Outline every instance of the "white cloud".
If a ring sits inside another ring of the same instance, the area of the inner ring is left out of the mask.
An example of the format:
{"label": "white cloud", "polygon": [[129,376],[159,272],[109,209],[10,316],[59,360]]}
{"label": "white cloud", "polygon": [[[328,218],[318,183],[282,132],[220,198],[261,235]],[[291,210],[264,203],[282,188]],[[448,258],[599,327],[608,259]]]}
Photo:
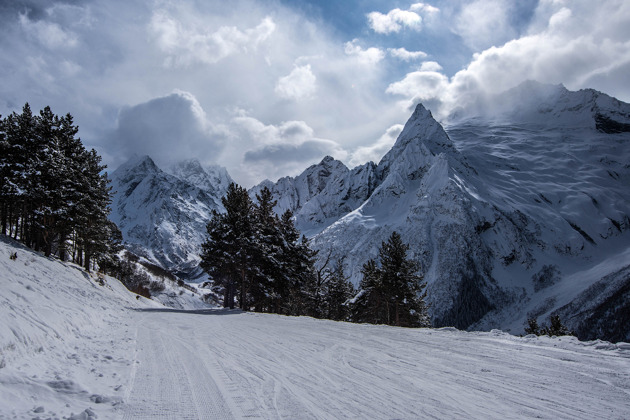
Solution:
{"label": "white cloud", "polygon": [[454,31],[460,35],[465,43],[475,50],[481,50],[496,45],[500,45],[513,38],[517,33],[510,23],[510,14],[513,6],[511,0],[476,0],[463,6],[458,16],[456,17]]}
{"label": "white cloud", "polygon": [[421,64],[420,71],[425,72],[438,72],[442,70],[442,66],[438,63],[434,61],[426,61]]}
{"label": "white cloud", "polygon": [[408,98],[410,103],[407,104],[408,107],[418,102],[422,102],[433,111],[436,112],[436,107],[442,108],[442,103],[446,98],[447,91],[451,85],[448,77],[440,72],[424,70],[419,70],[407,74],[403,80],[391,84],[387,87],[386,92],[391,94],[400,95]]}
{"label": "white cloud", "polygon": [[386,14],[383,14],[379,12],[371,12],[367,15],[369,27],[378,33],[386,34],[398,32],[405,27],[416,30],[421,30],[422,17],[413,11],[412,11],[395,8]]}
{"label": "white cloud", "polygon": [[442,117],[456,107],[465,107],[476,103],[486,95],[500,93],[530,79],[545,83],[557,84],[562,83],[570,89],[591,88],[606,90],[611,84],[604,75],[615,75],[617,95],[626,100],[630,97],[630,73],[619,70],[630,68],[630,3],[616,0],[603,1],[595,8],[578,0],[541,0],[526,35],[497,47],[491,47],[475,55],[467,67],[449,78],[437,68],[425,68],[408,74],[401,80],[389,85],[386,92],[406,97],[408,106],[420,101],[429,104],[435,114]]}
{"label": "white cloud", "polygon": [[381,61],[385,56],[384,51],[380,49],[375,47],[370,47],[364,50],[361,46],[357,45],[358,39],[353,40],[345,43],[344,48],[345,54],[350,56],[354,56],[358,58],[359,63],[366,65],[374,65]]}
{"label": "white cloud", "polygon": [[418,59],[422,59],[427,57],[427,53],[420,51],[409,51],[404,48],[389,48],[388,51],[392,57],[398,58],[405,61],[409,61]]}
{"label": "white cloud", "polygon": [[116,129],[110,135],[108,140],[117,154],[115,158],[118,164],[124,161],[129,156],[135,154],[141,155],[148,154],[160,165],[166,165],[185,159],[207,153],[216,154],[221,151],[224,139],[223,135],[214,131],[208,120],[205,112],[195,97],[190,92],[176,91],[169,95],[153,99],[144,103],[122,109],[119,114]]}
{"label": "white cloud", "polygon": [[316,77],[312,72],[310,64],[302,66],[298,66],[293,69],[289,75],[280,78],[276,84],[275,89],[276,94],[282,98],[287,99],[298,100],[310,97],[316,92]]}
{"label": "white cloud", "polygon": [[[396,6],[419,15],[427,35],[411,46],[416,33],[400,22],[406,44],[370,44],[369,38],[380,37],[365,25],[371,36],[340,44],[339,32],[284,2],[195,0],[140,2],[117,0],[72,0],[73,6],[46,6],[44,1],[28,0],[28,11],[16,1],[0,5],[0,37],[3,47],[0,63],[0,113],[5,116],[28,101],[35,110],[50,105],[56,113],[70,112],[81,127],[80,135],[90,147],[95,147],[112,169],[121,161],[116,158],[132,149],[140,154],[156,155],[156,162],[171,155],[224,164],[239,183],[251,185],[265,178],[300,172],[306,165],[301,156],[310,156],[313,163],[327,153],[341,160],[344,150],[367,153],[388,127],[406,121],[410,111],[396,103],[421,101],[445,108],[472,100],[476,95],[511,88],[527,77],[565,85],[570,88],[595,87],[628,101],[630,97],[630,58],[628,54],[630,3],[619,0],[600,0],[595,8],[590,2],[537,0],[537,11],[516,22],[522,37],[483,51],[470,59],[471,53],[451,31],[454,22],[447,19],[460,12],[463,1],[440,2],[441,12],[429,12],[428,5]],[[234,109],[244,109],[265,127],[277,129],[274,142],[264,143],[234,120]],[[277,140],[290,138],[280,121],[302,121],[313,131],[290,143]],[[284,148],[292,151],[278,169],[262,157]],[[118,129],[129,137],[129,144],[102,140],[104,132]],[[145,122],[146,132],[155,131],[154,141],[127,134],[141,129],[131,117]],[[195,101],[181,94],[165,100],[164,95],[177,89],[192,93]],[[406,77],[397,75],[411,63],[416,67]],[[160,103],[174,106],[170,114],[157,107]],[[156,113],[156,128],[151,129],[149,111]],[[51,38],[40,38],[48,29],[44,25],[52,25]],[[406,46],[408,50],[385,50],[389,46]],[[174,139],[165,140],[170,125]],[[42,30],[30,25],[41,21]],[[25,27],[20,21],[20,14],[25,14]],[[430,54],[424,58],[415,48]],[[246,151],[251,159],[243,164]],[[121,106],[136,105],[119,112]]]}
{"label": "white cloud", "polygon": [[419,2],[411,5],[409,10],[416,12],[423,12],[426,14],[434,14],[439,12],[439,8],[433,6],[426,3]]}
{"label": "white cloud", "polygon": [[363,164],[369,161],[378,162],[391,148],[404,127],[402,124],[396,124],[387,129],[385,133],[373,144],[368,146],[363,146],[356,149],[351,155],[349,162],[352,167]]}
{"label": "white cloud", "polygon": [[232,119],[232,131],[241,141],[249,145],[242,156],[243,160],[241,167],[237,169],[237,176],[242,176],[260,181],[264,177],[275,179],[288,175],[296,175],[302,171],[309,165],[320,161],[324,156],[329,155],[339,159],[347,158],[347,152],[337,143],[331,140],[314,137],[314,131],[305,121],[288,121],[275,125],[271,124],[267,125],[252,117],[244,115]]}
{"label": "white cloud", "polygon": [[197,62],[208,64],[213,64],[230,55],[255,49],[272,35],[277,27],[271,18],[266,17],[255,27],[243,30],[233,26],[223,26],[213,31],[201,25],[197,25],[193,22],[181,22],[165,10],[159,10],[153,13],[149,26],[149,31],[159,47],[167,56],[165,64],[170,67],[187,66]]}

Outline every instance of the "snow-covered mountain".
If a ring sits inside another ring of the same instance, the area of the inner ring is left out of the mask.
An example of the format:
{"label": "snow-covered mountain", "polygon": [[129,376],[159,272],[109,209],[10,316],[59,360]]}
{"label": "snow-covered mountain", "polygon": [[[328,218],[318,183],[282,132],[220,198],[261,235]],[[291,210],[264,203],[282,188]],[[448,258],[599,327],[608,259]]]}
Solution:
{"label": "snow-covered mountain", "polygon": [[473,103],[455,110],[447,119],[450,123],[461,122],[472,118],[506,124],[525,123],[539,127],[549,126],[575,129],[579,128],[594,129],[607,133],[630,132],[630,116],[627,105],[616,99],[593,89],[583,89],[577,92],[567,90],[562,84],[556,85],[543,84],[533,81],[527,81],[503,93],[487,97],[481,96]]}
{"label": "snow-covered mountain", "polygon": [[[601,336],[613,340],[630,339],[630,327],[619,327],[619,315],[630,311],[630,105],[593,90],[569,91],[563,87],[528,82],[509,91],[455,112],[442,127],[422,105],[418,105],[392,148],[378,164],[370,162],[352,169],[329,156],[297,176],[281,178],[277,183],[266,181],[250,190],[252,197],[267,185],[278,199],[277,213],[293,210],[298,228],[312,238],[312,246],[345,258],[347,273],[358,284],[363,263],[376,256],[379,245],[397,230],[421,264],[428,287],[434,325],[484,329],[501,328],[521,334],[526,318],[537,317],[543,323],[551,313],[561,314],[564,322],[585,337]],[[116,196],[114,220],[122,227],[125,238],[166,267],[194,267],[211,208],[217,208],[230,178],[224,170],[214,175],[200,169],[199,163],[187,162],[167,174],[156,168],[149,158],[129,162],[114,173]]]}
{"label": "snow-covered mountain", "polygon": [[341,162],[327,155],[319,164],[310,166],[303,173],[296,177],[283,177],[275,184],[268,180],[250,189],[250,195],[254,198],[262,188],[267,187],[271,190],[278,201],[276,211],[281,214],[290,209],[296,218],[296,226],[306,235],[313,236],[343,216],[359,207],[373,192],[377,183],[376,164],[369,162],[350,170]]}
{"label": "snow-covered mountain", "polygon": [[[293,209],[299,227],[315,234],[312,243],[318,249],[332,249],[337,256],[344,256],[349,275],[358,284],[362,263],[376,256],[378,246],[395,230],[400,232],[421,264],[429,287],[432,316],[436,325],[452,325],[462,328],[505,328],[520,333],[527,318],[539,316],[543,322],[552,311],[560,312],[568,324],[585,336],[593,336],[593,313],[598,312],[598,324],[616,324],[615,316],[628,308],[629,288],[627,251],[630,247],[630,137],[626,132],[630,126],[630,105],[590,89],[572,93],[563,87],[528,82],[495,98],[495,105],[459,113],[451,118],[446,131],[421,104],[417,107],[390,152],[376,165],[369,163],[352,171],[328,157],[296,178],[283,178],[277,184],[265,183],[277,195],[279,210]],[[589,296],[591,309],[582,312],[574,302]],[[337,208],[351,210],[332,223]],[[616,286],[610,286],[603,277],[615,278]],[[368,175],[361,178],[351,177],[355,170]],[[630,333],[627,328],[617,340]],[[360,190],[364,195],[350,194]]]}
{"label": "snow-covered mountain", "polygon": [[159,169],[149,156],[139,157],[135,156],[115,170],[111,176],[114,194],[111,218],[121,229],[124,242],[127,248],[172,271],[181,277],[191,279],[198,278],[201,274],[199,267],[199,251],[201,243],[205,240],[205,227],[213,209],[223,211],[221,200],[231,180],[226,170],[221,167],[203,168],[197,160],[184,161],[172,167],[170,174]]}

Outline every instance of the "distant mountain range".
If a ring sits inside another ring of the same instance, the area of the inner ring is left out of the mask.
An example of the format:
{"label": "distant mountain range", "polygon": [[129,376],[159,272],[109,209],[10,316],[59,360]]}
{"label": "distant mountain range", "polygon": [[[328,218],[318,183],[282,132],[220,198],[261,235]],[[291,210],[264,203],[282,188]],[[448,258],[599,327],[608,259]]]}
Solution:
{"label": "distant mountain range", "polygon": [[[521,334],[526,319],[534,316],[545,322],[551,313],[560,314],[564,322],[584,338],[599,337],[615,340],[630,339],[630,196],[630,105],[593,90],[569,91],[563,87],[528,82],[509,91],[457,110],[442,127],[422,105],[418,105],[391,150],[377,164],[370,162],[352,169],[329,156],[296,177],[283,177],[275,183],[266,180],[249,192],[253,195],[266,185],[278,200],[276,211],[293,210],[297,227],[311,238],[315,249],[332,250],[335,259],[343,256],[348,275],[358,284],[362,263],[376,255],[380,243],[396,229],[411,246],[411,254],[420,262],[428,287],[434,325],[478,329],[500,328]],[[112,173],[116,193],[112,218],[121,228],[127,245],[160,264],[192,279],[202,273],[197,269],[199,245],[205,238],[205,225],[211,209],[221,210],[220,198],[231,180],[224,168],[205,168],[191,160],[165,173],[146,157],[133,159]]]}

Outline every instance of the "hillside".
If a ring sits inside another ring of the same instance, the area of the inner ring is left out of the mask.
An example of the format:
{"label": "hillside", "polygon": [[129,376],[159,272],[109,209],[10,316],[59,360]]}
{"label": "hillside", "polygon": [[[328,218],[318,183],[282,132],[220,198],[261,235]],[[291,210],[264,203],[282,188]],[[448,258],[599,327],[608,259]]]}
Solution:
{"label": "hillside", "polygon": [[[182,418],[251,418],[282,419],[466,417],[475,418],[535,417],[542,418],[627,418],[630,414],[630,343],[580,342],[571,337],[515,337],[499,331],[469,333],[451,329],[409,329],[220,310],[172,310],[133,296],[114,280],[86,273],[78,267],[43,257],[4,239],[0,243],[0,317],[0,418],[139,419]],[[8,257],[17,252],[15,261]]]}
{"label": "hillside", "polygon": [[[101,415],[112,412],[124,399],[133,368],[135,325],[129,318],[130,309],[159,306],[143,298],[138,299],[115,279],[87,273],[79,266],[44,257],[0,235],[0,351],[0,418],[41,418],[69,416],[73,414],[89,413],[90,406]],[[15,253],[15,260],[8,258]]]}

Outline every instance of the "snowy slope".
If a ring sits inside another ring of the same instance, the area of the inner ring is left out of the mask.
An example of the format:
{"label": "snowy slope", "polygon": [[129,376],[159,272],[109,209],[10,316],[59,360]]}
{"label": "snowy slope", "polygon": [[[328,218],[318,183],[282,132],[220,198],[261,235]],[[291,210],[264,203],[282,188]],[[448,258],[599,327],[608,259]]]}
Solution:
{"label": "snowy slope", "polygon": [[[521,123],[517,124],[493,123],[482,120],[472,120],[448,127],[449,136],[488,184],[486,200],[493,204],[495,215],[484,215],[481,236],[495,256],[494,277],[503,280],[504,288],[514,290],[515,301],[477,324],[476,328],[502,327],[518,331],[527,317],[547,318],[550,313],[564,307],[599,282],[601,287],[590,290],[591,299],[606,307],[606,299],[619,292],[629,298],[630,276],[626,275],[617,279],[613,291],[602,287],[606,277],[624,270],[629,264],[626,254],[630,247],[629,229],[630,225],[630,136],[626,133],[603,133],[592,127],[556,127],[551,119],[547,124],[542,117],[537,124]],[[559,312],[567,322],[585,338],[594,336],[595,330],[589,331],[585,324],[593,313],[584,306],[580,308],[573,304],[573,311],[566,308]],[[521,226],[519,236],[510,240],[502,235],[509,220]],[[580,108],[572,117],[565,111],[565,120],[574,119],[595,125],[593,113],[587,119]],[[625,324],[613,313],[599,313],[600,322]],[[630,331],[626,326],[624,331],[611,335],[598,335],[614,339],[627,339]],[[619,300],[628,310],[628,298]],[[624,111],[630,113],[627,103]]]}
{"label": "snowy slope", "polygon": [[[569,92],[565,88],[528,83],[496,99],[513,107],[498,107],[506,112],[474,115],[447,126],[449,135],[420,104],[391,150],[376,167],[377,189],[360,207],[340,219],[314,238],[313,244],[320,249],[334,248],[338,256],[345,256],[348,270],[355,282],[360,281],[360,267],[369,258],[375,257],[378,245],[394,230],[399,231],[422,266],[429,288],[432,315],[435,324],[487,329],[499,327],[521,332],[526,319],[534,316],[545,322],[549,314],[560,309],[567,323],[584,337],[593,337],[596,331],[585,326],[593,323],[593,312],[579,310],[577,305],[564,307],[584,293],[599,302],[600,323],[618,323],[617,312],[630,311],[627,297],[630,277],[619,274],[613,289],[593,285],[628,266],[623,253],[630,248],[630,134],[610,133],[597,126],[603,118],[617,123],[606,126],[622,128],[630,114],[630,106],[594,91]],[[628,340],[630,331],[627,326],[616,334],[605,337]],[[607,309],[607,296],[616,299],[615,307]],[[609,271],[591,270],[599,265]]]}
{"label": "snowy slope", "polygon": [[[0,236],[0,352],[0,418],[68,418],[73,413],[80,419],[87,419],[90,413],[113,416],[113,410],[124,398],[133,368],[134,328],[128,317],[128,308],[150,307],[156,304],[143,298],[139,300],[115,279],[88,274],[79,267],[44,257]],[[8,258],[14,251],[18,257],[14,260]]]}
{"label": "snowy slope", "polygon": [[630,110],[627,104],[593,89],[583,89],[576,92],[567,90],[563,85],[555,85],[543,84],[529,80],[503,93],[487,97],[480,96],[476,101],[469,105],[458,109],[447,118],[447,123],[452,124],[472,119],[512,125],[516,123],[524,123],[540,127],[549,126],[575,129],[579,128],[596,129],[602,132],[609,133],[630,132]]}
{"label": "snowy slope", "polygon": [[198,278],[202,273],[198,266],[200,245],[205,239],[205,227],[213,209],[222,211],[221,198],[224,194],[231,180],[224,168],[214,167],[205,169],[195,160],[185,161],[172,168],[172,174],[167,173],[158,168],[148,156],[134,157],[114,171],[111,176],[114,195],[110,217],[121,229],[125,245],[132,251],[167,269],[184,278],[191,279]]}
{"label": "snowy slope", "polygon": [[[309,318],[210,310],[183,311],[149,306],[150,301],[136,299],[114,280],[107,277],[103,286],[78,267],[43,257],[3,239],[0,243],[0,381],[0,418],[135,419],[253,419],[408,418],[544,418],[553,419],[598,418],[626,418],[630,416],[630,343],[580,342],[570,337],[515,337],[499,331],[468,333],[451,329],[423,330],[333,322]],[[17,252],[17,260],[8,259],[12,252]]]}

